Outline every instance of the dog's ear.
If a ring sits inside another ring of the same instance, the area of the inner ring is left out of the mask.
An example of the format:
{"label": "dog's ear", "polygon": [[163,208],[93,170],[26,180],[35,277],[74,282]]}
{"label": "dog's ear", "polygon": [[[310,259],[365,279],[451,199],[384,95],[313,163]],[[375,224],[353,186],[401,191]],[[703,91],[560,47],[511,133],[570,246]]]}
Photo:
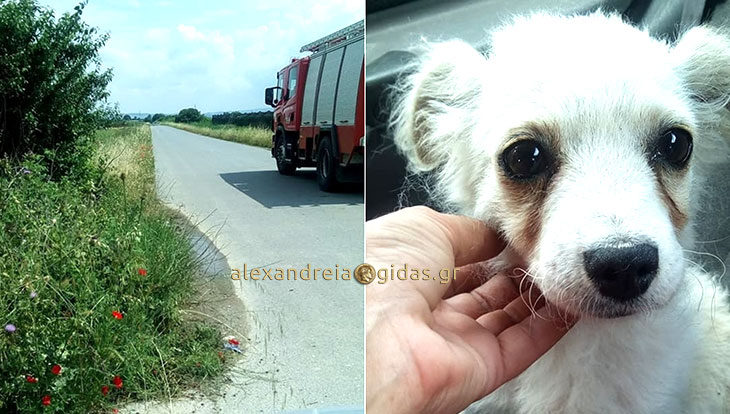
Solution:
{"label": "dog's ear", "polygon": [[433,170],[447,160],[451,151],[454,151],[458,140],[466,141],[470,130],[475,121],[474,115],[482,89],[482,84],[485,74],[486,58],[471,46],[462,41],[455,40],[428,44],[425,51],[413,66],[411,74],[402,79],[395,91],[397,101],[394,105],[390,120],[390,124],[395,143],[408,159],[410,168],[419,171]]}
{"label": "dog's ear", "polygon": [[730,36],[722,31],[705,26],[698,26],[689,30],[682,35],[670,52],[675,65],[675,69],[693,95],[693,98],[702,103],[725,105],[730,95]]}

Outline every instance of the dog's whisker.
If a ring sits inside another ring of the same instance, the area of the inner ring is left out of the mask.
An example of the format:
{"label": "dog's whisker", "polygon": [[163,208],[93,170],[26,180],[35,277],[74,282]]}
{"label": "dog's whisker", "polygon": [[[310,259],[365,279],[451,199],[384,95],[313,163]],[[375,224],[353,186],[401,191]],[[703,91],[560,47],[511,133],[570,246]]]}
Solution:
{"label": "dog's whisker", "polygon": [[727,270],[726,264],[724,262],[720,257],[714,254],[708,252],[704,252],[696,251],[684,248],[683,251],[690,253],[695,254],[702,256],[707,256],[711,257],[719,262],[723,269],[721,275],[717,279],[722,280],[726,274]]}
{"label": "dog's whisker", "polygon": [[696,241],[698,240],[693,241],[693,244],[702,244],[719,243],[727,240],[730,239],[730,235],[719,238],[710,240],[706,240]]}
{"label": "dog's whisker", "polygon": [[537,317],[542,319],[546,319],[536,311],[535,303],[542,297],[544,297],[544,293],[540,290],[540,294],[533,304],[532,293],[535,286],[534,280],[538,280],[537,275],[521,267],[516,267],[513,272],[520,272],[521,274],[518,288],[520,292],[523,292],[525,282],[531,283],[527,289],[527,299],[525,299],[525,295],[521,294],[520,297],[522,301],[528,309],[533,317]]}

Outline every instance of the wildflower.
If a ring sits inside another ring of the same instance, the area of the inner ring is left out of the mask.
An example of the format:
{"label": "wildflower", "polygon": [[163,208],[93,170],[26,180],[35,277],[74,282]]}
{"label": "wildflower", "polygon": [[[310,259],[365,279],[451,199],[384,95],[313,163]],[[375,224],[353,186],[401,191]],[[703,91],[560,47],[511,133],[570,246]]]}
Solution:
{"label": "wildflower", "polygon": [[32,173],[30,172],[32,171],[25,167],[24,166],[21,170],[21,173],[25,175]]}
{"label": "wildflower", "polygon": [[118,414],[119,412],[120,411],[116,408],[115,407],[112,411],[113,414]]}
{"label": "wildflower", "polygon": [[138,270],[138,274],[142,276],[146,276],[147,274],[147,270],[143,268],[139,268]]}
{"label": "wildflower", "polygon": [[101,387],[101,393],[105,396],[107,395],[109,391],[109,387],[105,385]]}
{"label": "wildflower", "polygon": [[56,364],[51,368],[51,372],[55,375],[60,375],[62,370],[62,368],[60,365]]}
{"label": "wildflower", "polygon": [[37,292],[35,291],[31,291],[29,295],[31,299],[33,299],[37,297]]}
{"label": "wildflower", "polygon": [[112,381],[116,388],[122,388],[123,384],[122,378],[119,376],[114,376],[113,381]]}
{"label": "wildflower", "polygon": [[122,313],[119,312],[115,310],[116,311],[112,311],[112,314],[115,319],[121,320],[123,317]]}
{"label": "wildflower", "polygon": [[42,404],[45,406],[49,406],[51,403],[51,399],[50,395],[44,395],[42,398]]}
{"label": "wildflower", "polygon": [[12,333],[16,331],[16,326],[12,324],[6,324],[4,329],[5,329],[6,332],[11,333]]}
{"label": "wildflower", "polygon": [[31,375],[26,375],[26,381],[29,383],[37,383],[38,381],[38,379]]}

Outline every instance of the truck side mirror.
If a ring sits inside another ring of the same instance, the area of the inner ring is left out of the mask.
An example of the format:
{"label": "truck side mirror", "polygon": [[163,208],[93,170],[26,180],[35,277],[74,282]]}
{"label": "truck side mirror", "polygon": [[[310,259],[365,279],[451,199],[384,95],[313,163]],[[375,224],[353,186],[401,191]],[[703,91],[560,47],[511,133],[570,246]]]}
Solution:
{"label": "truck side mirror", "polygon": [[274,107],[276,104],[276,102],[274,102],[274,91],[278,88],[276,87],[265,88],[265,103],[270,106]]}

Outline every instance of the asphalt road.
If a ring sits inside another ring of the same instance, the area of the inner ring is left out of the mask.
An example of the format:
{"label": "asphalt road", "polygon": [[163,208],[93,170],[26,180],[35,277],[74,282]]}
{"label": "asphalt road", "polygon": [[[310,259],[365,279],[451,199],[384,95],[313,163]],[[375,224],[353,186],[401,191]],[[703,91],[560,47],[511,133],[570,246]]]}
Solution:
{"label": "asphalt road", "polygon": [[[230,268],[256,267],[301,269],[309,264],[313,268],[353,268],[363,261],[363,197],[361,188],[335,194],[320,192],[313,171],[302,170],[292,177],[279,176],[268,150],[209,138],[163,126],[152,126],[158,192],[161,199],[182,212],[210,238],[226,259]],[[244,303],[247,310],[240,318],[248,318],[249,334],[244,358],[233,369],[217,399],[200,396],[156,404],[143,404],[134,408],[142,412],[189,412],[206,413],[311,412],[315,409],[335,409],[339,412],[361,412],[363,406],[364,360],[363,326],[364,290],[356,281],[260,281],[242,280],[233,284],[236,294]]]}

